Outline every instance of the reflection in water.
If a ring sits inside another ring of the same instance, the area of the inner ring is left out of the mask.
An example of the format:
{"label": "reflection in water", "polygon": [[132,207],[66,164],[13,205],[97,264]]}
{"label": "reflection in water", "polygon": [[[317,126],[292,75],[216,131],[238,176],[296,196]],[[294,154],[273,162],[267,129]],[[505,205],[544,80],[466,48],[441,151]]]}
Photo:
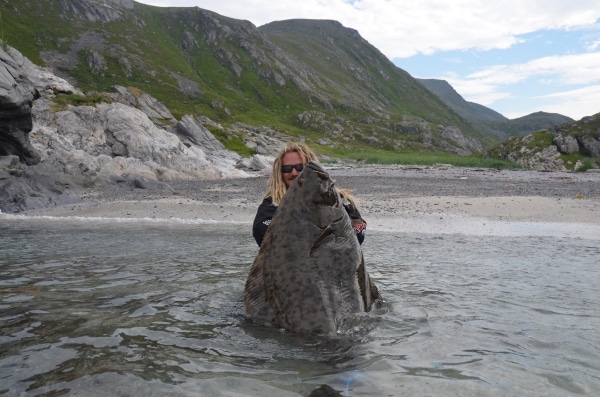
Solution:
{"label": "reflection in water", "polygon": [[596,331],[600,325],[600,271],[597,265],[600,247],[597,240],[547,237],[503,237],[370,232],[364,247],[369,270],[388,302],[378,311],[360,316],[352,332],[335,340],[296,335],[246,321],[241,302],[245,277],[257,251],[248,225],[160,223],[137,221],[32,220],[3,218],[0,230],[0,395],[83,395],[280,396],[337,395],[360,396],[385,395],[592,395],[600,386],[600,350]]}

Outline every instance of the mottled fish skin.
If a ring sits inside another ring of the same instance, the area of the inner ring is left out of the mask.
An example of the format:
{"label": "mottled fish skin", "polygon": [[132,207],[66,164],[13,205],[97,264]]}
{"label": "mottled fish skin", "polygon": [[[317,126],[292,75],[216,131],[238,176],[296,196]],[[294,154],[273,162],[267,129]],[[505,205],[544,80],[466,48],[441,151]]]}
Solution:
{"label": "mottled fish skin", "polygon": [[256,258],[249,272],[244,293],[244,306],[248,317],[256,321],[268,323],[296,332],[309,333],[335,334],[343,320],[356,313],[370,310],[372,297],[379,297],[379,293],[370,280],[364,264],[362,252],[350,220],[332,180],[319,164],[310,161],[287,191],[272,220]]}

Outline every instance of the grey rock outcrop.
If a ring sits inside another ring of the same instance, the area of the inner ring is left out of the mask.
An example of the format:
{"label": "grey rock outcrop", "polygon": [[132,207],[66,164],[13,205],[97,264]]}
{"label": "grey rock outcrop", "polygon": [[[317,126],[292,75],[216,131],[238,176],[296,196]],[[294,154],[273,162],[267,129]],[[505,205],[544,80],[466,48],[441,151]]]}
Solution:
{"label": "grey rock outcrop", "polygon": [[466,155],[483,150],[483,146],[480,142],[473,138],[464,136],[458,128],[450,126],[442,129],[441,135],[444,139],[438,144],[450,153],[461,155]]}
{"label": "grey rock outcrop", "polygon": [[557,147],[558,151],[564,153],[575,153],[579,152],[579,144],[575,138],[571,136],[564,136],[558,133],[554,135],[554,142]]}
{"label": "grey rock outcrop", "polygon": [[65,11],[69,11],[78,17],[93,22],[99,22],[104,23],[119,20],[122,16],[122,8],[127,9],[131,9],[135,6],[133,0],[59,0],[59,2]]}
{"label": "grey rock outcrop", "polygon": [[62,110],[56,110],[55,95],[61,92],[82,95],[79,91],[64,80],[32,64],[17,52],[0,52],[0,163],[0,211],[15,212],[36,208],[79,201],[77,191],[90,186],[107,183],[129,183],[134,188],[170,191],[169,181],[196,178],[208,179],[250,176],[240,168],[240,156],[225,149],[203,124],[212,122],[205,118],[184,117],[179,123],[163,104],[143,92],[134,92],[118,86],[113,93],[106,93],[104,102],[83,106],[65,105]]}
{"label": "grey rock outcrop", "polygon": [[551,130],[553,137],[553,142],[557,147],[560,152],[565,154],[580,153],[593,157],[600,157],[600,112],[596,115],[585,117],[578,122],[570,123],[557,127]]}
{"label": "grey rock outcrop", "polygon": [[[51,160],[59,171],[75,175],[82,173],[92,178],[96,182],[107,182],[113,175],[132,174],[143,175],[154,180],[165,181],[177,179],[239,177],[246,176],[244,172],[235,168],[236,157],[232,155],[228,158],[212,158],[205,153],[206,149],[196,145],[185,146],[177,135],[158,127],[140,110],[118,103],[101,103],[95,106],[72,106],[65,110],[56,113],[54,122],[44,125],[35,125],[31,135],[32,143],[42,155],[42,160]],[[43,101],[39,101],[41,114],[45,113]],[[37,102],[33,113],[38,111]]]}
{"label": "grey rock outcrop", "polygon": [[[514,137],[485,152],[483,157],[496,157],[521,164],[525,169],[547,171],[558,171],[579,170],[587,162],[596,168],[600,167],[600,113],[592,116],[585,117],[579,121],[561,125],[549,130],[541,130],[523,137]],[[569,157],[562,155],[575,155],[579,158],[575,162]]]}
{"label": "grey rock outcrop", "polygon": [[150,95],[140,90],[135,91],[121,86],[113,86],[114,93],[110,97],[114,100],[138,109],[147,115],[155,124],[163,126],[172,126],[178,122],[166,106]]}
{"label": "grey rock outcrop", "polygon": [[176,127],[176,133],[188,147],[192,145],[197,145],[205,148],[208,152],[212,153],[225,150],[224,146],[215,138],[205,126],[199,123],[191,115],[185,115],[178,123]]}
{"label": "grey rock outcrop", "polygon": [[579,141],[584,152],[585,152],[595,157],[600,157],[600,137],[585,136],[581,137]]}
{"label": "grey rock outcrop", "polygon": [[245,146],[253,150],[254,153],[258,155],[275,157],[286,141],[292,140],[291,136],[284,133],[265,126],[254,126],[241,123],[235,123],[232,128],[232,133],[237,134],[242,136],[244,141]]}

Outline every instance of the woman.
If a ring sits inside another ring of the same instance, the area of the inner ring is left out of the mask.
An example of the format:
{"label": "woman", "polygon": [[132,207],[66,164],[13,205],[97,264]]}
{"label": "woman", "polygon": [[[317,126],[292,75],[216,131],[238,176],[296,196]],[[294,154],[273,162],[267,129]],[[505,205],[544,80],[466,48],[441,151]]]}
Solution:
{"label": "woman", "polygon": [[[253,225],[253,235],[258,245],[261,245],[265,234],[278,205],[296,177],[300,174],[303,169],[304,165],[310,161],[317,161],[317,157],[311,149],[304,143],[288,142],[280,152],[274,162],[272,172],[267,184],[267,190],[263,200],[258,209]],[[344,201],[344,206],[352,221],[359,243],[362,244],[366,227],[366,222],[362,219],[360,214],[353,202],[354,200],[347,189],[338,190]]]}

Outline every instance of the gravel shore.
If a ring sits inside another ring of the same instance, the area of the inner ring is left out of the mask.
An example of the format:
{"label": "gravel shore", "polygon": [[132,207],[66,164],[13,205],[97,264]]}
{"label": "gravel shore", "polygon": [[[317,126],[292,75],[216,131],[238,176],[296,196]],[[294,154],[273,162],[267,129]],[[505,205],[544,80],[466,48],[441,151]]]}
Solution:
{"label": "gravel shore", "polygon": [[[448,166],[429,167],[381,166],[347,167],[349,166],[327,166],[338,187],[352,188],[362,214],[371,229],[423,232],[456,232],[480,234],[500,233],[509,223],[525,234],[532,230],[531,223],[544,223],[547,229],[544,233],[554,233],[548,230],[560,228],[563,234],[588,237],[595,233],[600,239],[600,173],[568,173],[460,168]],[[250,223],[264,193],[267,177],[263,175],[246,178],[214,180],[173,181],[167,186],[158,186],[141,189],[127,183],[102,186],[82,192],[84,203],[48,209],[26,212],[28,216],[44,215],[57,216],[102,217],[203,220],[208,221]]]}
{"label": "gravel shore", "polygon": [[[335,179],[338,186],[352,189],[357,197],[366,197],[380,198],[388,196],[398,197],[449,196],[482,197],[521,196],[532,196],[562,198],[575,198],[581,196],[592,199],[600,199],[600,173],[573,173],[478,169],[450,167],[417,167],[383,166],[347,167],[328,166],[329,174]],[[142,200],[151,200],[177,196],[207,202],[234,200],[242,198],[259,202],[264,192],[267,180],[267,176],[256,176],[249,178],[242,178],[215,180],[172,181],[168,183],[174,190],[162,190],[158,188],[140,189],[127,184],[113,184],[92,189],[85,193],[83,197],[105,201]]]}

